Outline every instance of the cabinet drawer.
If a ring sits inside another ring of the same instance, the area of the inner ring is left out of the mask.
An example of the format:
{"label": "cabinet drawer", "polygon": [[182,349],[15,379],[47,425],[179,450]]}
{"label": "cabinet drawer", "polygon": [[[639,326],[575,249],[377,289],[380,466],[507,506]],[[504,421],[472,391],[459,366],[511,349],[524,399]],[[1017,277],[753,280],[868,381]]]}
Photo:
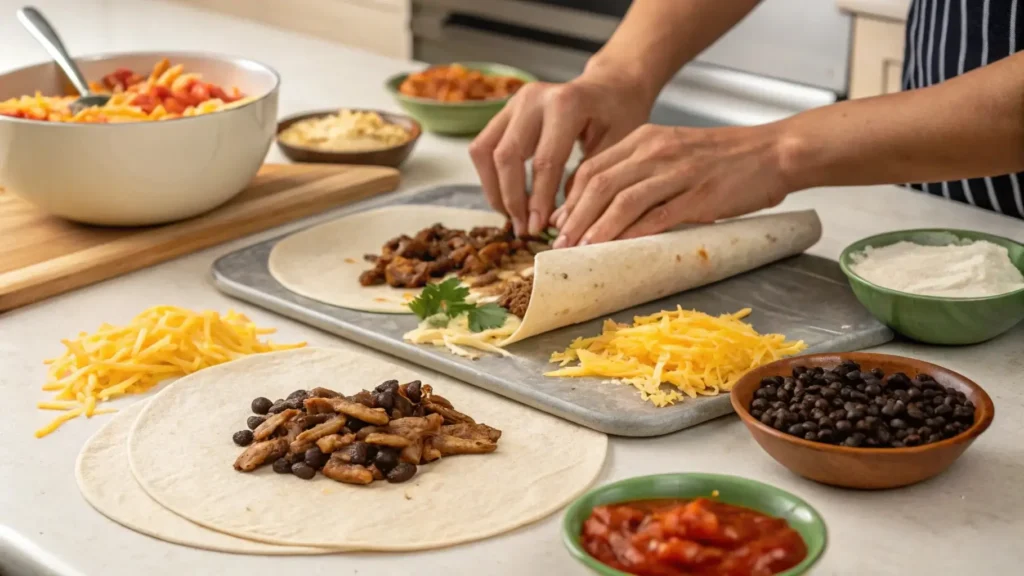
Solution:
{"label": "cabinet drawer", "polygon": [[905,27],[904,23],[859,16],[854,21],[854,38],[850,84],[850,98],[858,98],[885,94],[900,91],[902,80],[902,67]]}

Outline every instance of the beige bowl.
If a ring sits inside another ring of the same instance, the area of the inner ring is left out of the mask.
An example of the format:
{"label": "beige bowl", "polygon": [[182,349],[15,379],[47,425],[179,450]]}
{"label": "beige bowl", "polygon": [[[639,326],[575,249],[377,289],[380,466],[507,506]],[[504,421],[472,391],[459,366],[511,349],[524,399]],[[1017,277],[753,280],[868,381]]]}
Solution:
{"label": "beige bowl", "polygon": [[[75,59],[87,79],[96,80],[122,66],[145,75],[161,57],[228,89],[235,86],[256,100],[234,109],[198,116],[165,121],[116,124],[74,124],[27,120],[0,116],[0,186],[52,214],[90,224],[122,226],[150,225],[178,220],[201,214],[229,200],[243,189],[260,168],[275,134],[280,79],[276,72],[263,64],[241,58],[191,53],[153,52],[91,56]],[[0,100],[40,91],[45,95],[64,94],[65,79],[54,63],[44,63],[0,75]]]}

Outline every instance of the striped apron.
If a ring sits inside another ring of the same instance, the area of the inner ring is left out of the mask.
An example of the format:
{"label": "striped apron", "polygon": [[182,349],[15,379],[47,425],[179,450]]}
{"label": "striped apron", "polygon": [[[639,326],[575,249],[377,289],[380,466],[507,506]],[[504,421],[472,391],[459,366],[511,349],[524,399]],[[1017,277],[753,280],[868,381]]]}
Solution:
{"label": "striped apron", "polygon": [[[902,86],[904,90],[930,86],[1011,55],[1024,48],[1024,13],[1024,1],[1012,0],[913,0],[907,21],[905,54]],[[1024,203],[1021,186],[1024,181],[1024,173],[946,182],[911,184],[914,189],[1024,219]]]}

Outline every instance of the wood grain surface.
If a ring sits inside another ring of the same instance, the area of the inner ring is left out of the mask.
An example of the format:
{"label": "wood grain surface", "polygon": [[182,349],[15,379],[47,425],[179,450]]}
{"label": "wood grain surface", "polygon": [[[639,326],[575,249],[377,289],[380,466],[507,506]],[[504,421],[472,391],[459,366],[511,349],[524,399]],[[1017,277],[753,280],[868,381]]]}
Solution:
{"label": "wood grain surface", "polygon": [[204,215],[167,225],[137,228],[106,228],[78,224],[48,215],[9,192],[0,189],[0,312],[11,309],[234,239],[398,188],[399,172],[391,168],[369,166],[290,164],[263,166],[251,184],[231,201]]}

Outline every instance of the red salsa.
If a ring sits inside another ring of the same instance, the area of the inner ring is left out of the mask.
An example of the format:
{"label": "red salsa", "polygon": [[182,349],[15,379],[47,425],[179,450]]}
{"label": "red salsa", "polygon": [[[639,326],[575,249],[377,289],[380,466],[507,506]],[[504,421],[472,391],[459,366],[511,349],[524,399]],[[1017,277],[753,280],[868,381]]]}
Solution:
{"label": "red salsa", "polygon": [[756,511],[703,498],[691,500],[650,500],[596,507],[584,523],[581,542],[589,554],[603,563],[621,571],[641,576],[769,576],[797,566],[807,556],[807,548],[802,538],[785,520],[769,516]]}

